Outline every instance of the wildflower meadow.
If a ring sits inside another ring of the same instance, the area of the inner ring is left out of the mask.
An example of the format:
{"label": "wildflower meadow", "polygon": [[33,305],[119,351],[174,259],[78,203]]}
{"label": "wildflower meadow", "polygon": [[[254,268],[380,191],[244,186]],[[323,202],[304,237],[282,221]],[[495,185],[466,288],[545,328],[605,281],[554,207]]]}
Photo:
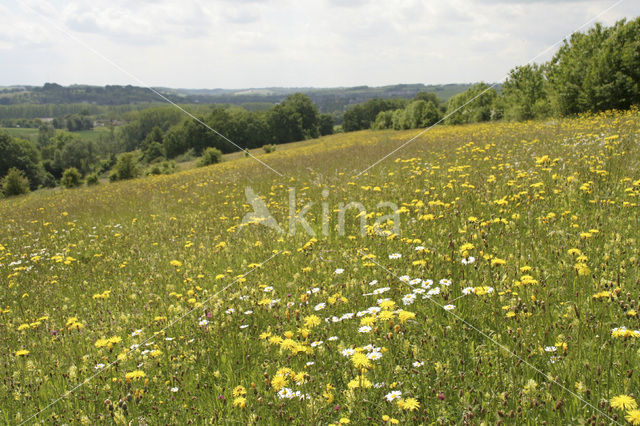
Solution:
{"label": "wildflower meadow", "polygon": [[0,422],[4,424],[380,424],[639,424],[640,296],[640,112],[636,109],[558,120],[434,127],[403,147],[418,131],[361,131],[279,146],[278,151],[258,155],[272,170],[248,157],[192,170],[85,188],[48,190],[0,201]]}

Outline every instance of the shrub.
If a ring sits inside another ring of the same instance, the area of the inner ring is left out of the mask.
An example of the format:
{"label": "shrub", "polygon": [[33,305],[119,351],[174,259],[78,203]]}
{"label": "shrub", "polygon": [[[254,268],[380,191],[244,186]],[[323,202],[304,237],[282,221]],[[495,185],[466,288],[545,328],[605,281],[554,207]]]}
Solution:
{"label": "shrub", "polygon": [[99,180],[98,175],[97,173],[94,173],[87,175],[86,180],[87,187],[88,186],[98,185],[99,184]]}
{"label": "shrub", "polygon": [[2,189],[5,196],[11,196],[24,194],[28,193],[30,188],[30,184],[29,180],[25,175],[23,171],[16,168],[11,168],[6,175],[2,181]]}
{"label": "shrub", "polygon": [[148,175],[153,175],[170,174],[175,172],[176,170],[175,162],[171,161],[164,161],[162,162],[153,164],[149,168],[146,173]]}
{"label": "shrub", "polygon": [[63,187],[68,188],[78,187],[81,183],[81,175],[79,171],[74,167],[70,167],[64,171],[60,182]]}
{"label": "shrub", "polygon": [[208,147],[203,153],[203,154],[198,161],[198,165],[200,167],[218,163],[222,161],[222,153],[218,148]]}
{"label": "shrub", "polygon": [[134,178],[138,176],[140,172],[137,163],[137,159],[135,154],[131,152],[127,152],[120,155],[118,159],[114,169],[109,179],[113,181],[120,180],[125,180]]}
{"label": "shrub", "polygon": [[266,154],[267,153],[271,153],[276,151],[276,145],[272,144],[267,144],[262,147]]}

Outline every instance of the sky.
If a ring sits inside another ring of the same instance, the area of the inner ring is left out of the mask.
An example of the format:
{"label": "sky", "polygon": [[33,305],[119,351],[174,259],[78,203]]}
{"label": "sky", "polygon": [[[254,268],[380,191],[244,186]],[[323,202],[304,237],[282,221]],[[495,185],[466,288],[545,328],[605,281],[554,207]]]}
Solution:
{"label": "sky", "polygon": [[576,30],[587,30],[595,20],[609,26],[621,18],[631,19],[640,16],[640,0],[624,0],[608,11],[602,12],[620,1],[570,0],[350,0],[101,0],[79,1],[45,0],[1,0],[0,5],[0,85],[40,85],[44,83],[105,85],[111,84],[183,88],[222,88],[378,86],[402,83],[435,84],[502,81],[513,66],[548,60],[562,39]]}

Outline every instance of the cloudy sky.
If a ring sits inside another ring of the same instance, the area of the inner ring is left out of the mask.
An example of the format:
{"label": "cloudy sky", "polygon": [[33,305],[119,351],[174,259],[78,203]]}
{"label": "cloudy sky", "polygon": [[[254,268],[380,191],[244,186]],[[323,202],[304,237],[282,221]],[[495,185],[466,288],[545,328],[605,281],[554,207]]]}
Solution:
{"label": "cloudy sky", "polygon": [[[512,66],[525,63],[620,0],[595,1],[491,0],[168,0],[100,0],[78,1],[46,0],[3,0],[0,4],[0,85],[57,83],[62,84],[125,84],[193,88],[222,88],[381,85],[401,83],[423,83],[428,84],[483,81],[501,81]],[[622,18],[633,18],[640,15],[640,0],[624,0],[596,20],[609,25]],[[550,52],[537,58],[541,61],[549,59]]]}

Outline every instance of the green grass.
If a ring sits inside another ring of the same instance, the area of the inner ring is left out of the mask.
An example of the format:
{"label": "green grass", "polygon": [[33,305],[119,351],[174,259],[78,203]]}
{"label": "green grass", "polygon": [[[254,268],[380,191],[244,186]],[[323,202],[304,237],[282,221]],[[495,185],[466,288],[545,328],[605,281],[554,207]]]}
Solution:
{"label": "green grass", "polygon": [[[36,420],[51,423],[183,424],[187,423],[329,424],[348,420],[353,424],[387,424],[394,419],[407,424],[568,424],[624,422],[626,412],[610,401],[616,395],[639,396],[636,369],[640,337],[614,328],[638,329],[639,255],[640,115],[635,111],[551,122],[501,123],[435,128],[358,177],[358,173],[415,135],[418,131],[346,133],[285,146],[268,155],[256,149],[255,154],[283,177],[244,156],[208,167],[89,188],[43,191],[0,201],[0,346],[4,360],[0,365],[0,417],[4,423],[21,423],[46,407]],[[247,185],[260,195],[280,226],[288,230],[290,188],[294,188],[297,212],[313,202],[304,216],[316,234],[314,239],[299,226],[295,235],[280,234],[261,224],[240,226],[243,216],[253,210],[244,195]],[[360,234],[356,208],[346,213],[344,233],[340,232],[339,205],[359,201],[366,209],[366,233]],[[280,398],[283,386],[308,397]],[[377,357],[344,356],[345,349]],[[385,396],[400,390],[401,397],[389,403]],[[327,233],[323,233],[322,214],[329,214]],[[378,203],[393,202],[397,210]]]}

